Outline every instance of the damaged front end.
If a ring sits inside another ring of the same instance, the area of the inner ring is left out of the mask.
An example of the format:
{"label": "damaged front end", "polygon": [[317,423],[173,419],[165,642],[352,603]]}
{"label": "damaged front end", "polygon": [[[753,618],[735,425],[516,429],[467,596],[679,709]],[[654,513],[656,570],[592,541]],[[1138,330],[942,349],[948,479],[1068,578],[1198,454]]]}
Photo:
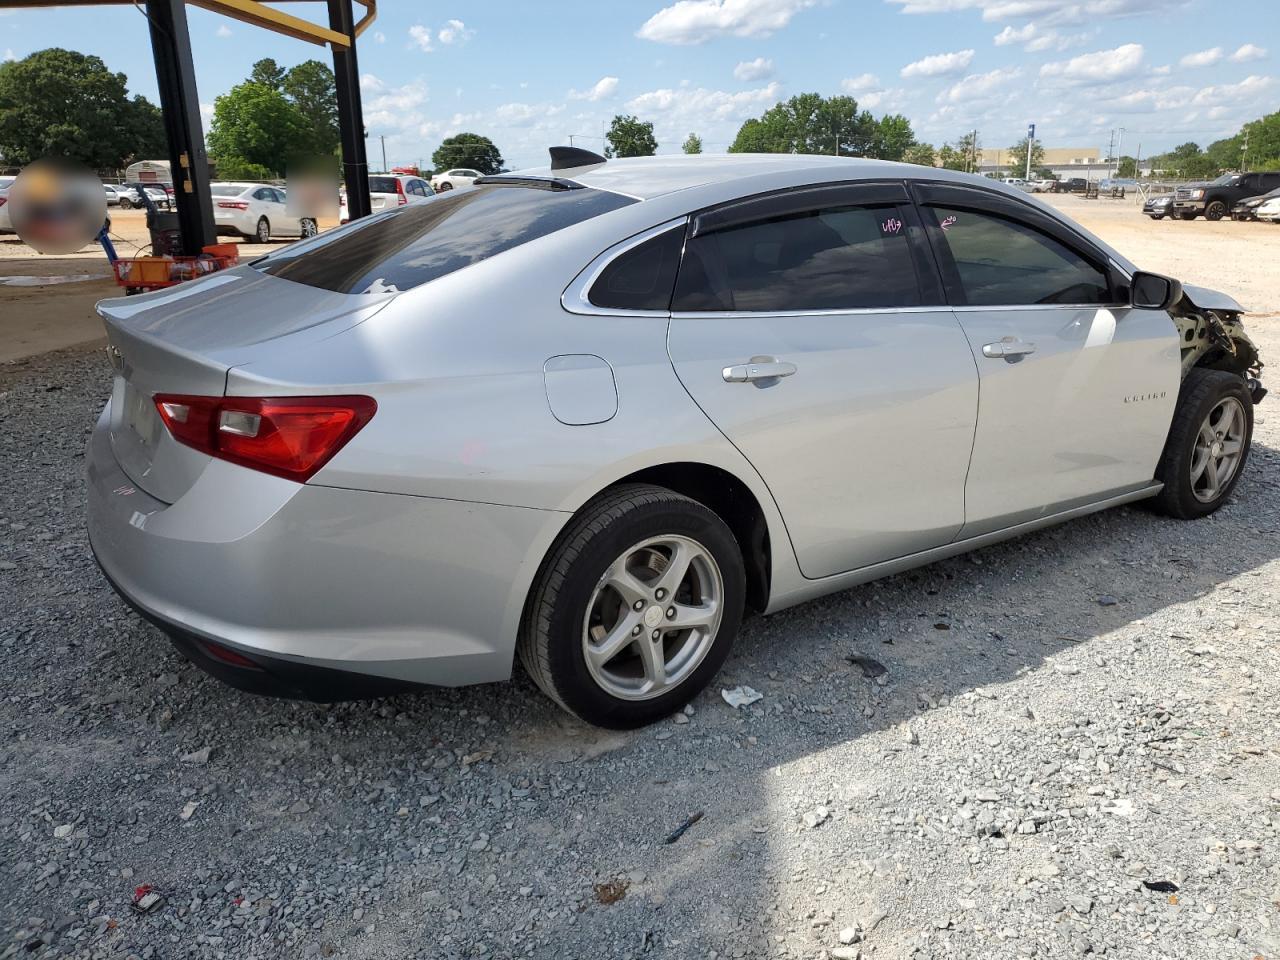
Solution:
{"label": "damaged front end", "polygon": [[1184,380],[1192,368],[1218,369],[1236,373],[1245,378],[1254,405],[1258,405],[1268,392],[1259,381],[1263,365],[1256,347],[1245,331],[1242,318],[1245,309],[1233,299],[1219,292],[1184,284],[1182,297],[1169,312],[1180,333],[1181,349],[1181,375]]}

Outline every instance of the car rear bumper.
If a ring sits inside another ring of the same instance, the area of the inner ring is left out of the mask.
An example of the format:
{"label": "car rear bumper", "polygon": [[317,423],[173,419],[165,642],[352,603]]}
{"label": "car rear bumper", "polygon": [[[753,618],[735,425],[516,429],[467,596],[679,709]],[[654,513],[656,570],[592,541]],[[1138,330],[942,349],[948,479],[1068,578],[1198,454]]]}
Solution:
{"label": "car rear bumper", "polygon": [[138,488],[120,469],[111,447],[106,410],[91,436],[88,452],[88,531],[91,547],[109,582],[132,606],[163,629],[192,661],[236,686],[260,692],[327,700],[351,699],[415,685],[458,685],[503,680],[510,676],[515,637],[534,545],[546,543],[548,525],[562,523],[563,515],[546,511],[297,484],[215,460],[177,502],[167,505]]}

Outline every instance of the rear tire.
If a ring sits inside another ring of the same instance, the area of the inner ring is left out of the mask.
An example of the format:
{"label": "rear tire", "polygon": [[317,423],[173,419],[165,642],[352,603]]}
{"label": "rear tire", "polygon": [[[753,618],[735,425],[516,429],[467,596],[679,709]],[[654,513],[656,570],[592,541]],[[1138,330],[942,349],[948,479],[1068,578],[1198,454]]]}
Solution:
{"label": "rear tire", "polygon": [[316,236],[318,232],[318,226],[314,219],[307,218],[300,221],[300,237],[304,239]]}
{"label": "rear tire", "polygon": [[661,487],[633,483],[609,490],[583,508],[556,540],[539,571],[525,609],[517,649],[525,669],[547,696],[588,723],[615,729],[637,728],[665,717],[684,706],[711,681],[728,656],[741,621],[745,594],[745,572],[739,544],[721,518],[705,505]]}
{"label": "rear tire", "polygon": [[441,183],[438,189],[438,192],[443,192],[448,191],[453,189],[452,184],[446,181]]}
{"label": "rear tire", "polygon": [[1209,515],[1219,509],[1231,495],[1247,461],[1253,429],[1253,404],[1244,379],[1237,374],[1222,370],[1193,369],[1183,383],[1165,447],[1156,471],[1156,479],[1164,483],[1164,488],[1151,505],[1160,512],[1179,519],[1195,519]]}
{"label": "rear tire", "polygon": [[119,204],[121,208],[125,210],[129,210],[133,208],[133,201],[126,197],[121,199]]}
{"label": "rear tire", "polygon": [[270,224],[266,217],[260,217],[256,227],[255,238],[258,243],[269,243],[271,238]]}

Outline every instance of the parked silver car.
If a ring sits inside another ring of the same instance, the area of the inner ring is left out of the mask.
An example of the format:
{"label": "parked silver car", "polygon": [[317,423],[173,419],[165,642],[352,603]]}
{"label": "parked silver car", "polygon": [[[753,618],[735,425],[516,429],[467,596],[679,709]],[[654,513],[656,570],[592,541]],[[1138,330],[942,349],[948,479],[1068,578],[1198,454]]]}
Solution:
{"label": "parked silver car", "polygon": [[606,161],[578,149],[554,148],[551,167],[478,180],[476,186],[385,212],[176,289],[102,302],[116,381],[88,446],[89,540],[118,591],[203,667],[243,688],[330,700],[424,684],[456,685],[507,679],[517,656],[548,696],[589,722],[620,728],[668,716],[708,684],[725,661],[745,610],[770,611],[1104,508],[1146,499],[1175,518],[1206,516],[1230,496],[1248,456],[1260,363],[1231,298],[1144,272],[1038,199],[987,179],[911,165],[815,156],[662,157]]}

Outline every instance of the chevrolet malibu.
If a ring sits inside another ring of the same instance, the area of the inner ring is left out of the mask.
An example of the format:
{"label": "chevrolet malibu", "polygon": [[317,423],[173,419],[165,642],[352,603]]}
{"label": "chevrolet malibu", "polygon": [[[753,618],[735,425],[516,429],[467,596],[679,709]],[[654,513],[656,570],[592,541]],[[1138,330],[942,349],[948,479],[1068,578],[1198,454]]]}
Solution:
{"label": "chevrolet malibu", "polygon": [[112,396],[90,436],[88,535],[103,571],[120,593],[196,663],[240,688],[324,700],[507,679],[517,657],[547,696],[585,720],[609,727],[636,727],[672,713],[706,686],[726,660],[745,611],[770,611],[1112,506],[1144,501],[1171,518],[1204,518],[1229,499],[1248,458],[1261,363],[1232,298],[1147,272],[1027,193],[983,178],[879,161],[795,155],[615,159],[554,147],[550,167],[480,179],[473,187],[388,211],[174,289],[100,303],[115,372]]}

